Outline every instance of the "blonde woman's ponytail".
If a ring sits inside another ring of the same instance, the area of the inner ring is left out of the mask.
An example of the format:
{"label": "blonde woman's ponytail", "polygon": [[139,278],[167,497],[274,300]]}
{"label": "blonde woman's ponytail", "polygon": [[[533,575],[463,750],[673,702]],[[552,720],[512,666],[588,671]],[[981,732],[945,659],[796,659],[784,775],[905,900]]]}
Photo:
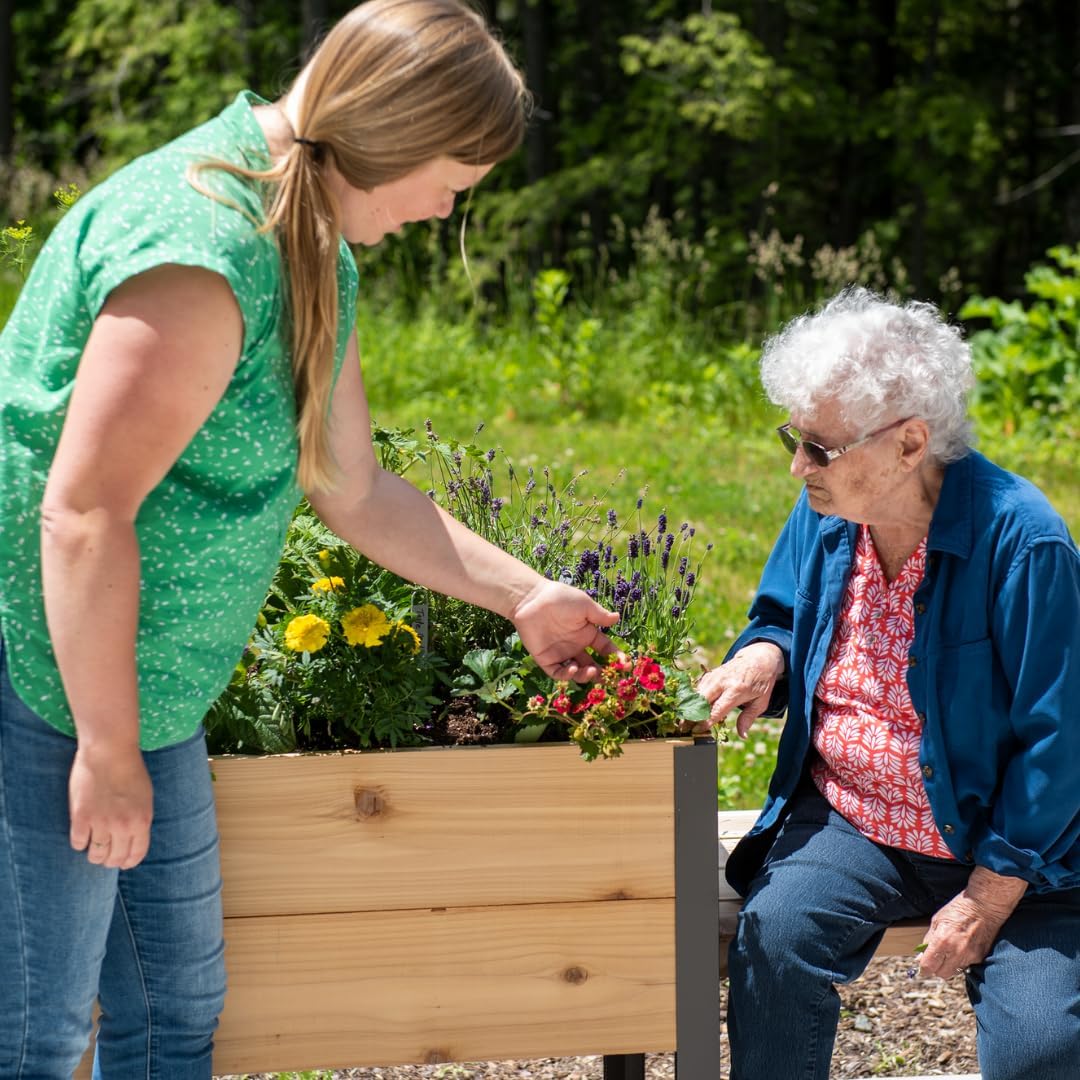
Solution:
{"label": "blonde woman's ponytail", "polygon": [[336,202],[327,187],[321,159],[325,152],[321,145],[296,141],[281,163],[282,174],[268,211],[264,228],[273,230],[278,240],[285,275],[291,340],[291,366],[296,403],[299,452],[298,480],[304,491],[332,488],[334,467],[330,447],[328,423],[338,325],[338,266],[340,231]]}

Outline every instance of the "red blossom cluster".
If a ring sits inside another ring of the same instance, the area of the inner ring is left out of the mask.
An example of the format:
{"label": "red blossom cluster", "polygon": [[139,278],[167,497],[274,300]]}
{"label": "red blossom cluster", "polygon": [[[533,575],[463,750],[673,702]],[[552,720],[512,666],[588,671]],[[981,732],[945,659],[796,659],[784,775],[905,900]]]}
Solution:
{"label": "red blossom cluster", "polygon": [[650,726],[658,734],[672,734],[678,727],[673,698],[667,692],[669,677],[659,662],[650,656],[628,657],[622,653],[607,658],[598,681],[585,689],[561,682],[550,698],[538,693],[529,699],[522,721],[532,723],[538,720],[557,721],[570,725],[570,738],[579,744],[587,757],[615,757],[621,752],[621,744],[635,729]]}

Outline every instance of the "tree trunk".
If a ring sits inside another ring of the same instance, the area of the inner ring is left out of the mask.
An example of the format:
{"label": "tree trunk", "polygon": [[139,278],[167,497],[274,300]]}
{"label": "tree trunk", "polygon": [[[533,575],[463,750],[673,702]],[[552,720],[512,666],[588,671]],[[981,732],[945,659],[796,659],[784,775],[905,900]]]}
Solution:
{"label": "tree trunk", "polygon": [[[925,293],[925,281],[927,265],[927,223],[928,203],[925,185],[918,182],[915,193],[915,211],[912,227],[912,253],[909,268],[911,283],[917,295]],[[940,25],[942,11],[940,0],[934,0],[927,14],[927,26],[925,40],[925,55],[920,82],[923,93],[928,94],[932,89],[937,71]],[[931,154],[930,142],[924,134],[917,138],[917,156],[920,161],[929,161]]]}
{"label": "tree trunk", "polygon": [[301,0],[302,54],[305,60],[309,57],[328,26],[329,17],[327,0]]}
{"label": "tree trunk", "polygon": [[547,27],[548,17],[548,0],[518,0],[524,51],[526,82],[534,98],[536,107],[532,122],[529,126],[525,141],[526,170],[528,183],[533,183],[547,176],[551,170],[551,136],[554,120],[553,103],[547,100],[548,39]]}
{"label": "tree trunk", "polygon": [[0,0],[0,161],[9,158],[13,148],[14,126],[14,105],[15,59],[13,37],[13,18],[14,0]]}
{"label": "tree trunk", "polygon": [[[1063,128],[1080,125],[1080,78],[1068,78],[1068,73],[1080,70],[1080,12],[1075,0],[1056,0],[1055,17],[1051,25],[1057,28],[1058,70],[1061,80],[1061,90],[1058,96],[1056,113],[1058,125]],[[1061,185],[1064,233],[1062,239],[1080,237],[1080,183],[1074,179]],[[1053,144],[1063,159],[1074,149],[1080,148],[1080,133],[1072,136],[1055,139]]]}

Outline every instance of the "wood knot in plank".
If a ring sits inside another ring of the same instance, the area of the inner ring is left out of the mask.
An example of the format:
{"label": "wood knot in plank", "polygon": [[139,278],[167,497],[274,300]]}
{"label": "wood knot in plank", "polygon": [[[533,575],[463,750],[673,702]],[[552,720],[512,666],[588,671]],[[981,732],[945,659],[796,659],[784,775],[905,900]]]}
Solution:
{"label": "wood knot in plank", "polygon": [[584,968],[575,965],[567,968],[563,971],[562,976],[564,980],[573,985],[580,985],[587,981],[589,974]]}
{"label": "wood knot in plank", "polygon": [[373,788],[357,787],[354,791],[354,801],[357,819],[366,820],[378,817],[385,814],[388,808],[387,800],[379,790]]}

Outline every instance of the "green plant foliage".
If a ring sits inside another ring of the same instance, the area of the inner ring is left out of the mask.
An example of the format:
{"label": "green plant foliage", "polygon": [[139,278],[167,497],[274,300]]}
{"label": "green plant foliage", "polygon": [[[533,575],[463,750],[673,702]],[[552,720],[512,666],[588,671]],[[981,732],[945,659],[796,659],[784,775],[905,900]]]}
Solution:
{"label": "green plant foliage", "polygon": [[[527,703],[576,691],[555,685],[525,652],[510,623],[492,612],[419,588],[378,567],[333,535],[303,505],[293,520],[282,559],[246,653],[230,685],[206,718],[208,740],[212,751],[279,752],[284,750],[479,742],[576,737],[586,756],[615,756],[634,726],[620,717],[602,739],[579,723],[568,730],[548,725]],[[702,561],[693,554],[693,528],[687,524],[669,530],[664,512],[646,526],[641,517],[643,497],[625,525],[602,496],[579,496],[580,473],[558,488],[549,469],[528,469],[524,479],[498,451],[439,437],[430,426],[421,442],[410,431],[377,427],[373,439],[385,467],[409,474],[427,470],[428,493],[460,521],[549,577],[582,587],[602,603],[620,612],[619,640],[629,650],[662,659],[671,684],[666,696],[633,710],[655,735],[674,733],[678,719],[702,719],[703,703],[674,665],[690,649],[690,609]]]}
{"label": "green plant foliage", "polygon": [[36,239],[32,225],[28,225],[24,220],[18,220],[13,224],[0,230],[0,268],[7,267],[14,268],[20,279],[25,280],[31,249]]}
{"label": "green plant foliage", "polygon": [[644,78],[640,106],[650,121],[645,127],[651,139],[659,132],[677,127],[679,120],[686,121],[685,136],[694,132],[729,133],[746,140],[760,136],[770,107],[784,106],[783,95],[791,93],[789,72],[780,70],[755,37],[742,29],[738,15],[727,11],[691,14],[680,23],[670,22],[654,37],[632,34],[620,39],[622,70],[632,78]]}
{"label": "green plant foliage", "polygon": [[88,123],[109,163],[118,163],[167,141],[215,113],[244,86],[244,57],[236,7],[207,0],[187,0],[183,3],[148,3],[143,0],[78,0],[58,35],[71,78],[87,88],[90,106]]}
{"label": "green plant foliage", "polygon": [[[39,235],[32,224],[20,219],[13,224],[0,229],[0,271],[7,268],[14,269],[21,283],[26,279],[33,256],[39,241]],[[71,207],[81,195],[81,190],[77,184],[70,182],[52,193],[58,211],[62,213]],[[11,306],[15,303],[13,296]]]}
{"label": "green plant foliage", "polygon": [[1057,246],[1047,253],[1053,265],[1037,265],[1025,275],[1025,288],[1034,299],[1028,303],[974,296],[959,310],[960,317],[973,322],[988,320],[990,325],[970,335],[978,381],[972,408],[981,425],[1007,436],[1042,443],[1044,454],[1064,454],[1075,462],[1075,444],[1080,427],[1080,247]]}
{"label": "green plant foliage", "polygon": [[210,749],[262,752],[349,747],[414,745],[424,740],[418,731],[439,701],[434,692],[439,660],[421,649],[421,639],[411,624],[416,589],[354,552],[302,507],[290,527],[286,549],[250,644],[227,692],[214,706],[206,722]]}

